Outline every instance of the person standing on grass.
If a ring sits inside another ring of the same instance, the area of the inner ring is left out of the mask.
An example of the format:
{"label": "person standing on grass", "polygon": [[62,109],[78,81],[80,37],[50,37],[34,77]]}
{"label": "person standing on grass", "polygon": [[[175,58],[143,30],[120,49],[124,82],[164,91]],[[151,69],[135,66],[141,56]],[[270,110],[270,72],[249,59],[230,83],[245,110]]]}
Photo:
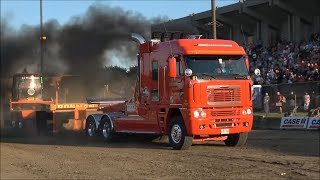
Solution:
{"label": "person standing on grass", "polygon": [[270,106],[270,97],[267,92],[266,94],[265,92],[264,103],[264,110],[266,114],[267,112],[267,115],[270,111],[269,104]]}
{"label": "person standing on grass", "polygon": [[307,111],[308,111],[310,103],[310,95],[306,92],[305,91],[304,100],[304,110]]}
{"label": "person standing on grass", "polygon": [[279,113],[282,114],[282,108],[283,102],[282,104],[283,98],[283,97],[280,92],[277,92],[277,101],[276,106],[279,107]]}

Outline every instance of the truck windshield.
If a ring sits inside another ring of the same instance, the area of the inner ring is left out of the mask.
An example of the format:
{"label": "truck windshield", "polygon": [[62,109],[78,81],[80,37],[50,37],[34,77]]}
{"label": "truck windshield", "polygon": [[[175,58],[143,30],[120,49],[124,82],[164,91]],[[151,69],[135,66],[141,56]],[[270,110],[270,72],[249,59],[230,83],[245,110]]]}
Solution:
{"label": "truck windshield", "polygon": [[17,95],[15,96],[19,96],[14,98],[16,99],[26,99],[31,97],[36,98],[41,98],[42,85],[40,76],[34,75],[24,75],[22,76],[16,76],[15,78],[17,91]]}
{"label": "truck windshield", "polygon": [[248,72],[245,64],[244,57],[240,55],[224,56],[210,56],[196,55],[194,56],[186,56],[184,57],[186,64],[187,68],[191,69],[193,75],[205,75],[218,76],[229,76],[227,75],[234,76],[247,76]]}

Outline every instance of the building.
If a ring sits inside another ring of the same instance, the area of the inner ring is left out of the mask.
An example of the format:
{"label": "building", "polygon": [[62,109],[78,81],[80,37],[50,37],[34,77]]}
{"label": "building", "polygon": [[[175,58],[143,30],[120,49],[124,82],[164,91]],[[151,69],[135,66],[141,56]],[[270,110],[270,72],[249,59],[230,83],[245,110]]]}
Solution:
{"label": "building", "polygon": [[[218,7],[216,11],[217,38],[222,39],[232,39],[242,45],[246,45],[250,43],[262,42],[265,45],[281,40],[285,41],[296,42],[308,39],[312,32],[320,32],[320,0],[255,0],[241,0],[237,3],[222,7]],[[169,21],[161,24],[152,25],[151,31],[154,32],[179,31],[192,34],[201,34],[207,38],[212,38],[212,11],[210,10],[201,13],[188,15],[189,16],[174,20]]]}

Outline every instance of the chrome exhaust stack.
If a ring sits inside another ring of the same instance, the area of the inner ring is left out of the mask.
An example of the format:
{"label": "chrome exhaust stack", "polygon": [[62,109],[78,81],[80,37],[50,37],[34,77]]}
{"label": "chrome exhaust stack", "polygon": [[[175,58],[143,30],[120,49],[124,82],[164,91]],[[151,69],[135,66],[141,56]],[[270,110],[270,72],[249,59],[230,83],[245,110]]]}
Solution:
{"label": "chrome exhaust stack", "polygon": [[141,35],[136,33],[132,33],[131,38],[136,42],[140,44],[144,44],[146,41]]}

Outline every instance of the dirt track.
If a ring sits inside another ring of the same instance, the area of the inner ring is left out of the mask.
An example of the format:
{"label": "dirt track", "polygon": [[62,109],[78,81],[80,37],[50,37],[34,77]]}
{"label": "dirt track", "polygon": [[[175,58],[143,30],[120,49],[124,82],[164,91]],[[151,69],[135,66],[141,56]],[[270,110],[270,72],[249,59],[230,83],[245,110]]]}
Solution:
{"label": "dirt track", "polygon": [[320,179],[319,142],[319,132],[295,131],[255,130],[250,134],[247,145],[242,148],[227,147],[221,143],[212,143],[192,146],[190,150],[184,151],[172,151],[165,142],[144,142],[126,138],[120,142],[114,142],[109,144],[99,141],[88,141],[80,136],[70,136],[66,139],[61,136],[24,139],[15,137],[2,137],[1,148],[1,179],[42,179],[46,178],[53,179],[227,179],[279,179],[283,178],[304,179]]}

